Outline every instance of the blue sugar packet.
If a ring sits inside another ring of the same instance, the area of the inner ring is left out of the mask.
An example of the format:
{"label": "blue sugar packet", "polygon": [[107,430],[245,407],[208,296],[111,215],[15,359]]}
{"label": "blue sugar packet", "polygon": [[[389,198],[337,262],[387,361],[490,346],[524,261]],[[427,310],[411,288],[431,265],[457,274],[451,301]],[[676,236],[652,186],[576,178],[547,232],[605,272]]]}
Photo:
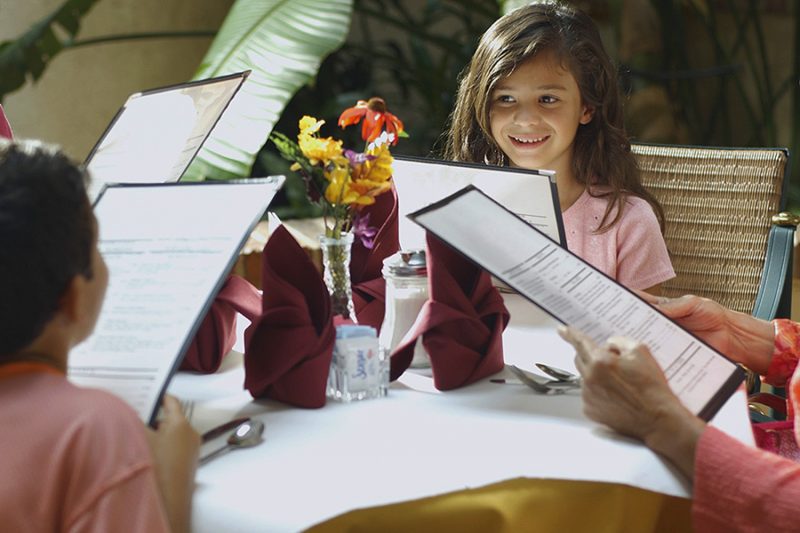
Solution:
{"label": "blue sugar packet", "polygon": [[341,325],[336,328],[336,339],[345,339],[365,337],[377,337],[377,331],[374,327],[362,325],[351,325],[347,324],[345,325]]}

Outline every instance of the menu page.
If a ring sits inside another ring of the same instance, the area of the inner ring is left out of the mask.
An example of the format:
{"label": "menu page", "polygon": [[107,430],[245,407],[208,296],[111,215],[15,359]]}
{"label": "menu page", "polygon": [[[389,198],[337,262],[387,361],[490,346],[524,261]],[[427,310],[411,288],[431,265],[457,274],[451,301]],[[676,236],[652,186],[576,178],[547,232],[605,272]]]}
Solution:
{"label": "menu page", "polygon": [[71,352],[68,369],[69,379],[79,385],[104,389],[125,399],[146,422],[152,422],[169,379],[180,363],[208,309],[231,269],[242,246],[285,179],[280,176],[237,182],[109,186],[94,206],[99,228],[99,248],[109,268],[109,284],[98,322],[92,335]]}
{"label": "menu page", "polygon": [[192,82],[133,94],[127,100],[88,157],[85,164],[91,175],[90,197],[93,201],[106,183],[153,183],[178,181],[197,153],[247,76],[247,71],[233,75]]}
{"label": "menu page", "polygon": [[612,335],[627,336],[642,342],[649,348],[663,370],[673,391],[692,412],[708,421],[744,378],[742,369],[672,321],[635,294],[556,243],[474,187],[468,187],[433,205],[409,215],[410,218],[504,282],[559,321],[581,330],[596,342],[604,342]]}
{"label": "menu page", "polygon": [[406,215],[441,199],[468,185],[475,185],[488,195],[516,214],[535,226],[556,242],[565,243],[563,224],[555,184],[555,172],[544,170],[531,170],[406,157],[395,157],[393,164],[393,177],[399,200],[399,236],[402,249],[425,248],[424,231],[407,219]]}

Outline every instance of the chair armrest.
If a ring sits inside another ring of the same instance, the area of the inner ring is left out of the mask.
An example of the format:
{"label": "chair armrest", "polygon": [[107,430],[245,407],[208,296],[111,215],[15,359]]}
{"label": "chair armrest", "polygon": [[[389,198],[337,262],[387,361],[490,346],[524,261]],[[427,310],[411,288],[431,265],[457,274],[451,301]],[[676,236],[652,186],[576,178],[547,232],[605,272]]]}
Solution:
{"label": "chair armrest", "polygon": [[787,411],[786,398],[770,393],[761,392],[759,393],[753,394],[748,397],[748,403],[752,403],[764,405],[779,414],[785,416]]}
{"label": "chair armrest", "polygon": [[791,315],[792,279],[792,263],[795,227],[799,222],[800,218],[787,213],[782,213],[773,217],[773,225],[770,230],[764,267],[760,285],[752,315],[763,320],[771,320],[775,318],[787,318]]}

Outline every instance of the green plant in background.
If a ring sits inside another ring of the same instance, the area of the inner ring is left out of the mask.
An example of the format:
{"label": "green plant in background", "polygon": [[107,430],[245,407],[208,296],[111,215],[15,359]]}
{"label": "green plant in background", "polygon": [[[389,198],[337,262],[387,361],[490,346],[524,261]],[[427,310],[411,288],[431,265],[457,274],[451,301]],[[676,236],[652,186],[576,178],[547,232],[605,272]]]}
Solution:
{"label": "green plant in background", "polygon": [[[660,29],[661,43],[657,50],[635,55],[626,60],[631,78],[632,101],[654,86],[663,90],[666,97],[662,104],[662,111],[671,115],[674,130],[656,132],[646,127],[653,117],[645,118],[630,116],[628,122],[631,132],[642,140],[724,146],[788,146],[794,155],[800,153],[800,97],[797,74],[800,70],[800,25],[797,2],[793,3],[794,42],[791,54],[793,65],[785,79],[776,79],[774,59],[768,49],[768,29],[765,23],[764,3],[756,0],[727,0],[711,4],[705,0],[678,1],[641,0],[627,3],[627,7],[649,8],[656,14]],[[793,109],[789,136],[779,134],[778,104],[790,99]],[[789,205],[796,211],[800,206],[800,166],[794,165],[794,172],[789,181]]]}
{"label": "green plant in background", "polygon": [[0,102],[2,102],[3,96],[20,88],[28,82],[38,80],[51,59],[65,49],[73,45],[83,17],[99,0],[67,0],[54,11],[35,24],[18,38],[0,43]]}
{"label": "green plant in background", "polygon": [[[315,116],[335,125],[339,109],[356,99],[382,93],[390,102],[403,102],[402,106],[396,106],[413,134],[397,150],[398,154],[425,156],[435,152],[438,139],[443,131],[453,104],[459,73],[470,59],[481,35],[500,14],[498,0],[451,0],[415,2],[419,9],[409,9],[409,2],[398,0],[355,0],[350,39],[323,62],[314,83],[300,90],[286,106],[275,128],[279,131],[290,131],[304,113],[314,110]],[[307,203],[302,182],[287,171],[288,167],[272,146],[267,145],[260,151],[252,175],[287,174],[288,178],[281,197],[272,204],[281,217],[318,216],[319,212]],[[357,138],[347,137],[348,132],[342,132],[351,144]]]}
{"label": "green plant in background", "polygon": [[[500,15],[529,1],[519,0],[236,0],[195,77],[200,78],[253,68],[249,87],[243,90],[249,99],[246,112],[228,111],[231,128],[217,128],[186,175],[191,179],[288,173],[286,162],[263,144],[274,127],[286,129],[297,123],[302,109],[334,124],[337,110],[353,100],[380,93],[398,105],[415,135],[401,147],[404,154],[426,155],[434,151],[452,105],[458,74],[469,60],[480,35]],[[654,12],[661,29],[659,50],[623,57],[633,105],[644,100],[645,108],[629,105],[629,130],[639,140],[715,145],[788,145],[795,154],[800,153],[800,88],[795,77],[800,70],[800,25],[797,2],[789,3],[794,29],[791,76],[774,80],[774,60],[767,49],[768,33],[764,21],[765,4],[756,0],[718,0],[711,5],[707,0],[574,0],[607,28],[612,25],[610,48],[622,50],[627,29],[621,19],[644,6]],[[40,75],[54,55],[71,47],[122,39],[208,35],[214,31],[124,35],[81,41],[76,39],[82,16],[100,0],[66,0],[60,7],[14,41],[0,42],[0,98]],[[289,179],[284,189],[285,216],[318,215],[305,201],[304,186]],[[790,132],[780,131],[776,105],[791,98]],[[800,165],[795,165],[790,185],[790,207],[800,207]],[[651,111],[658,106],[662,117],[667,116],[673,132],[655,132]],[[665,95],[655,106],[646,100],[657,90]]]}
{"label": "green plant in background", "polygon": [[251,69],[251,73],[234,102],[204,144],[203,148],[187,170],[183,179],[198,180],[210,177],[220,179],[249,175],[258,151],[265,143],[284,107],[295,92],[313,79],[323,58],[342,44],[347,36],[352,10],[352,0],[236,0],[195,75],[196,80]]}

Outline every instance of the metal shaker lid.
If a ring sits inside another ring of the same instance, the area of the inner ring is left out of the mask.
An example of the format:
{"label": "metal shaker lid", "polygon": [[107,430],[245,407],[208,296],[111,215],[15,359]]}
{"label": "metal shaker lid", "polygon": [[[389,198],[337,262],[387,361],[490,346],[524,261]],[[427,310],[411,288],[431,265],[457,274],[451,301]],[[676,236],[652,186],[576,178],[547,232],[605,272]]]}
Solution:
{"label": "metal shaker lid", "polygon": [[407,277],[423,277],[427,276],[425,249],[415,249],[413,250],[402,250],[386,258],[383,262],[383,267],[382,272],[384,276]]}

